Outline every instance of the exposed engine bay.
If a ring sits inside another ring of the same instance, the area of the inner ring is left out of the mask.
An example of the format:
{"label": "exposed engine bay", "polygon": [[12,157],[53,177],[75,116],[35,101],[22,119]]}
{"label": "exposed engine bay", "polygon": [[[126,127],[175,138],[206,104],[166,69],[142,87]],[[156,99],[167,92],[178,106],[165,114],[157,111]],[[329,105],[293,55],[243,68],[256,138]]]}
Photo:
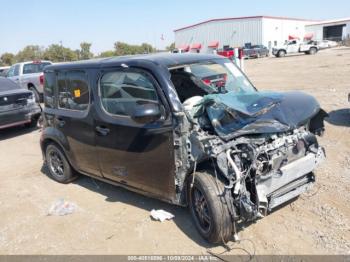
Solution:
{"label": "exposed engine bay", "polygon": [[313,170],[321,163],[325,156],[323,148],[318,145],[315,135],[302,128],[287,133],[273,134],[267,134],[250,137],[241,137],[226,143],[220,139],[212,137],[203,131],[198,130],[192,133],[188,142],[189,149],[193,158],[192,162],[199,163],[207,161],[211,158],[216,160],[213,168],[217,168],[219,173],[225,177],[225,187],[233,199],[232,203],[233,205],[234,216],[246,221],[251,221],[257,218],[264,216],[274,208],[296,197],[302,193],[310,189],[315,181]]}
{"label": "exposed engine bay", "polygon": [[206,95],[191,93],[192,97],[188,97],[182,101],[185,109],[185,114],[177,114],[178,123],[175,135],[177,173],[176,180],[177,192],[183,192],[182,188],[186,186],[185,178],[189,171],[195,176],[197,169],[208,167],[215,170],[215,176],[223,181],[225,185],[224,195],[228,203],[231,215],[234,220],[243,222],[255,220],[266,215],[275,208],[295,198],[312,187],[315,181],[315,177],[313,172],[325,157],[324,149],[318,145],[316,135],[322,135],[324,130],[323,119],[327,115],[320,107],[317,101],[312,97],[306,94],[298,92],[281,93],[269,92],[260,92],[250,90],[242,92],[219,92]]}

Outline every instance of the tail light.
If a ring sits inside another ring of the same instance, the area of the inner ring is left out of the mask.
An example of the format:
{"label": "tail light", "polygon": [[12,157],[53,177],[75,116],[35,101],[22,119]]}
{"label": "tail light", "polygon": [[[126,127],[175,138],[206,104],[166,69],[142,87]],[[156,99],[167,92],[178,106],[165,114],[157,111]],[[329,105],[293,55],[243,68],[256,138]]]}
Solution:
{"label": "tail light", "polygon": [[44,75],[40,75],[39,79],[40,85],[44,85]]}
{"label": "tail light", "polygon": [[210,85],[211,84],[211,80],[209,79],[203,79],[201,80],[205,83],[203,84]]}

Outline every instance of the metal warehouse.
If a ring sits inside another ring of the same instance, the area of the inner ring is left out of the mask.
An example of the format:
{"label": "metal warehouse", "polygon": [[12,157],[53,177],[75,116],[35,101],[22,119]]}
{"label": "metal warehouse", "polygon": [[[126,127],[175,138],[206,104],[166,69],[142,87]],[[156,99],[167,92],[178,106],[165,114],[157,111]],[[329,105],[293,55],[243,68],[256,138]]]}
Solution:
{"label": "metal warehouse", "polygon": [[182,49],[195,51],[200,49],[200,52],[211,52],[214,48],[235,47],[241,47],[248,43],[255,45],[264,45],[270,48],[282,44],[292,36],[303,38],[306,32],[304,27],[308,24],[314,23],[316,21],[300,19],[280,17],[264,16],[252,16],[250,17],[242,17],[218,19],[209,20],[200,23],[175,30],[175,44],[177,48]]}
{"label": "metal warehouse", "polygon": [[327,40],[340,41],[345,39],[350,38],[350,18],[346,18],[344,19],[332,20],[316,23],[314,23],[310,25],[306,25],[306,32],[310,33],[314,35],[314,39],[319,40]]}

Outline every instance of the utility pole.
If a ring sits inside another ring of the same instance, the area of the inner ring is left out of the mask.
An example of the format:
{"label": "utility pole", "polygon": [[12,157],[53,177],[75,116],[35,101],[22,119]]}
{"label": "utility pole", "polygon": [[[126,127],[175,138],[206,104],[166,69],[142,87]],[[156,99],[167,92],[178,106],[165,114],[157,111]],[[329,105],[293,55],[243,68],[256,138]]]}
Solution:
{"label": "utility pole", "polygon": [[63,61],[65,62],[66,61],[64,52],[63,48],[63,44],[62,40],[58,43],[60,43],[62,55],[63,57]]}

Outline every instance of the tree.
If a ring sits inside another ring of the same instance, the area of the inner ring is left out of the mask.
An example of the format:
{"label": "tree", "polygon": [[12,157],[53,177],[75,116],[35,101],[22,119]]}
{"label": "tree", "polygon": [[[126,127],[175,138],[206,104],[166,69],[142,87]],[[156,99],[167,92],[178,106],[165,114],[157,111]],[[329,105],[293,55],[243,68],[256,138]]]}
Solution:
{"label": "tree", "polygon": [[157,51],[151,45],[146,43],[142,43],[141,45],[130,45],[126,43],[122,42],[117,42],[114,44],[115,50],[115,55],[119,56],[126,55],[133,55],[138,54],[151,53]]}
{"label": "tree", "polygon": [[93,57],[93,53],[91,53],[90,49],[92,44],[91,43],[83,42],[80,44],[80,48],[81,47],[79,59],[83,59],[84,60],[89,59]]}
{"label": "tree", "polygon": [[166,48],[167,51],[171,51],[175,49],[175,43],[174,42],[172,43],[168,46]]}
{"label": "tree", "polygon": [[43,48],[42,48],[37,45],[28,45],[22,50],[17,53],[16,58],[17,62],[22,62],[30,60],[42,59],[44,51],[43,52]]}
{"label": "tree", "polygon": [[140,49],[141,53],[152,53],[156,51],[155,48],[151,47],[153,46],[147,43],[142,43],[141,47]]}
{"label": "tree", "polygon": [[3,53],[0,58],[1,64],[5,66],[11,66],[15,61],[15,55],[11,53]]}
{"label": "tree", "polygon": [[116,55],[115,52],[116,51],[108,50],[110,51],[105,51],[101,53],[100,53],[99,57],[103,58],[106,57],[112,57]]}
{"label": "tree", "polygon": [[49,60],[55,62],[74,61],[78,60],[78,56],[77,53],[69,48],[64,47],[61,45],[56,44],[52,44],[45,50],[44,55],[43,54],[44,59]]}

